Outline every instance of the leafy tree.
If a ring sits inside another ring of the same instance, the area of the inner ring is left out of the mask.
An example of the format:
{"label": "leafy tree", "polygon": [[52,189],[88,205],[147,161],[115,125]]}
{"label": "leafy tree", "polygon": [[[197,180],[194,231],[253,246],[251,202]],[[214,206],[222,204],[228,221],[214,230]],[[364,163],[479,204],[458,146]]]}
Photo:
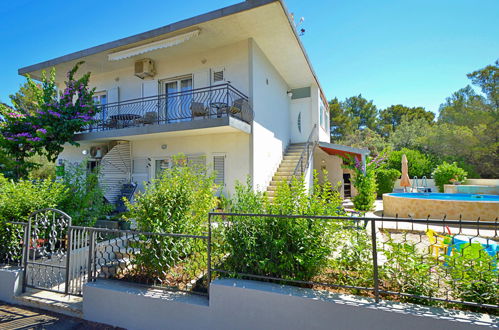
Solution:
{"label": "leafy tree", "polygon": [[88,88],[90,73],[86,73],[79,79],[75,80],[75,75],[81,62],[73,67],[67,74],[68,80],[64,91],[58,98],[55,83],[55,70],[52,70],[48,78],[43,71],[41,90],[36,83],[28,77],[27,84],[33,94],[39,109],[33,114],[28,109],[12,110],[0,106],[0,112],[4,119],[0,124],[0,147],[16,161],[16,177],[25,177],[30,169],[37,167],[37,163],[30,161],[30,157],[37,155],[44,156],[50,161],[54,161],[64,149],[63,145],[67,143],[74,145],[79,145],[73,139],[74,133],[79,131],[92,122],[97,110],[93,103],[92,97],[94,90]]}
{"label": "leafy tree", "polygon": [[366,128],[375,129],[376,127],[378,111],[372,100],[370,101],[364,98],[359,94],[358,96],[354,96],[347,98],[343,103],[342,101],[342,106],[349,117],[353,120],[356,118],[358,119],[358,123],[357,128],[361,129]]}
{"label": "leafy tree", "polygon": [[492,104],[495,108],[496,112],[499,108],[499,60],[497,60],[493,65],[489,65],[482,69],[473,72],[467,75],[468,78],[471,79],[472,83],[480,87],[483,93],[487,95]]}
{"label": "leafy tree", "polygon": [[359,125],[360,119],[358,118],[352,118],[345,110],[341,102],[339,102],[337,98],[335,98],[329,102],[330,118],[331,135],[334,140],[340,139],[344,137],[350,133],[356,130]]}
{"label": "leafy tree", "polygon": [[359,148],[369,149],[371,155],[375,156],[379,154],[388,147],[388,144],[382,136],[375,131],[368,128],[362,129],[364,130],[357,129],[348,134],[342,139],[338,141],[338,143],[349,146]]}
{"label": "leafy tree", "polygon": [[471,86],[467,86],[459,90],[446,99],[446,102],[440,106],[439,113],[438,122],[461,126],[471,127],[480,124],[486,124],[492,120],[492,109],[483,96],[476,94]]}
{"label": "leafy tree", "polygon": [[392,132],[404,121],[411,121],[416,120],[421,121],[425,121],[430,124],[435,118],[435,114],[431,111],[427,111],[421,107],[409,107],[399,104],[397,105],[393,105],[381,111],[380,112],[379,117],[380,117],[378,130],[385,136],[388,136]]}
{"label": "leafy tree", "polygon": [[432,125],[426,119],[422,118],[418,118],[410,120],[405,116],[402,121],[390,135],[388,139],[389,143],[395,150],[399,150],[403,148],[414,149],[422,149],[421,139],[425,136]]}
{"label": "leafy tree", "polygon": [[17,111],[26,115],[31,114],[35,114],[38,109],[40,109],[39,98],[39,94],[43,93],[41,85],[33,82],[28,81],[22,85],[16,93],[9,96],[12,104]]}

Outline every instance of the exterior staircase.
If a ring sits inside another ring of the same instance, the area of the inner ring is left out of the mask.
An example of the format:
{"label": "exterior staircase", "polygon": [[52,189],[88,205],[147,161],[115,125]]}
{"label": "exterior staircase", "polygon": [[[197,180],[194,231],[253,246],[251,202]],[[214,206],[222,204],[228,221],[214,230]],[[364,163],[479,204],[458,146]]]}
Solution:
{"label": "exterior staircase", "polygon": [[[287,182],[292,179],[295,173],[295,170],[298,164],[303,151],[307,143],[298,143],[296,144],[290,144],[285,152],[282,160],[279,167],[275,173],[267,189],[266,193],[270,200],[272,200],[276,191],[278,186],[284,181]],[[299,172],[298,176],[302,174]]]}
{"label": "exterior staircase", "polygon": [[130,182],[131,169],[132,165],[131,158],[131,150],[129,142],[119,142],[106,154],[105,154],[101,161],[101,185],[105,192],[105,196],[108,201],[114,205],[120,196],[123,185]]}

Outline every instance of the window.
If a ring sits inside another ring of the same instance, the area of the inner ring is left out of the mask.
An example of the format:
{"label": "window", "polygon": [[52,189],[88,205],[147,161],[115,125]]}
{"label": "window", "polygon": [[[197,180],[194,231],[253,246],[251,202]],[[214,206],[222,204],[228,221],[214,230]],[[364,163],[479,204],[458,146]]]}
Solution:
{"label": "window", "polygon": [[160,86],[161,90],[160,93],[165,95],[164,113],[159,116],[166,119],[167,122],[174,122],[190,120],[191,116],[190,111],[190,107],[192,99],[192,94],[188,93],[182,93],[193,89],[193,82],[192,75],[185,76],[164,80],[160,82]]}
{"label": "window", "polygon": [[[154,170],[154,178],[159,178],[161,172],[172,167],[173,165],[171,157],[166,157],[162,159],[156,159],[154,162],[155,165]],[[206,156],[203,154],[193,154],[189,155],[186,155],[187,164],[195,165],[199,165],[206,166]]]}
{"label": "window", "polygon": [[213,68],[211,71],[211,80],[212,84],[223,83],[224,83],[226,79],[225,74],[225,68],[221,67],[217,67],[219,68]]}
{"label": "window", "polygon": [[329,121],[328,107],[325,106],[324,103],[321,103],[320,108],[319,121],[320,119],[320,125],[326,132],[328,131]]}
{"label": "window", "polygon": [[106,115],[106,109],[105,105],[108,103],[107,96],[107,92],[105,91],[100,91],[102,92],[97,92],[93,95],[92,99],[95,105],[100,106],[101,110],[100,114],[101,118],[99,118],[103,121],[107,118]]}

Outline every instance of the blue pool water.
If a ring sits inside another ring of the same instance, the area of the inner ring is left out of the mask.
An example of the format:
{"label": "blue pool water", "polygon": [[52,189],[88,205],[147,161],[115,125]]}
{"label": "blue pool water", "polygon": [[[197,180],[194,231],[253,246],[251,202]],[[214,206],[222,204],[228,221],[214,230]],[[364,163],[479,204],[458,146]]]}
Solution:
{"label": "blue pool water", "polygon": [[398,197],[412,198],[423,199],[445,200],[466,201],[472,201],[495,202],[499,202],[499,195],[492,195],[470,194],[458,194],[436,193],[426,193],[428,194],[420,193],[391,193],[387,195]]}

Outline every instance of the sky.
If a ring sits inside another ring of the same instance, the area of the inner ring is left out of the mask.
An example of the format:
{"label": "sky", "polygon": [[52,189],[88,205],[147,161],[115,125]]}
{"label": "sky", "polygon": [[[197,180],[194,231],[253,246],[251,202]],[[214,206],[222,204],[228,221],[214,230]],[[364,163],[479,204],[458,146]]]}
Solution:
{"label": "sky", "polygon": [[[499,60],[499,0],[421,0],[417,1],[391,0],[286,0],[286,5],[296,18],[304,17],[305,34],[301,37],[327,98],[337,97],[342,100],[350,96],[361,94],[382,109],[394,104],[418,106],[437,112],[440,104],[454,92],[470,83],[466,74]],[[19,68],[162,26],[238,2],[238,0],[197,0],[183,1],[129,0],[125,1],[107,0],[64,1],[60,0],[0,0],[0,69],[2,73],[0,80],[0,101],[9,103],[8,95],[14,93],[25,80],[16,73]]]}

